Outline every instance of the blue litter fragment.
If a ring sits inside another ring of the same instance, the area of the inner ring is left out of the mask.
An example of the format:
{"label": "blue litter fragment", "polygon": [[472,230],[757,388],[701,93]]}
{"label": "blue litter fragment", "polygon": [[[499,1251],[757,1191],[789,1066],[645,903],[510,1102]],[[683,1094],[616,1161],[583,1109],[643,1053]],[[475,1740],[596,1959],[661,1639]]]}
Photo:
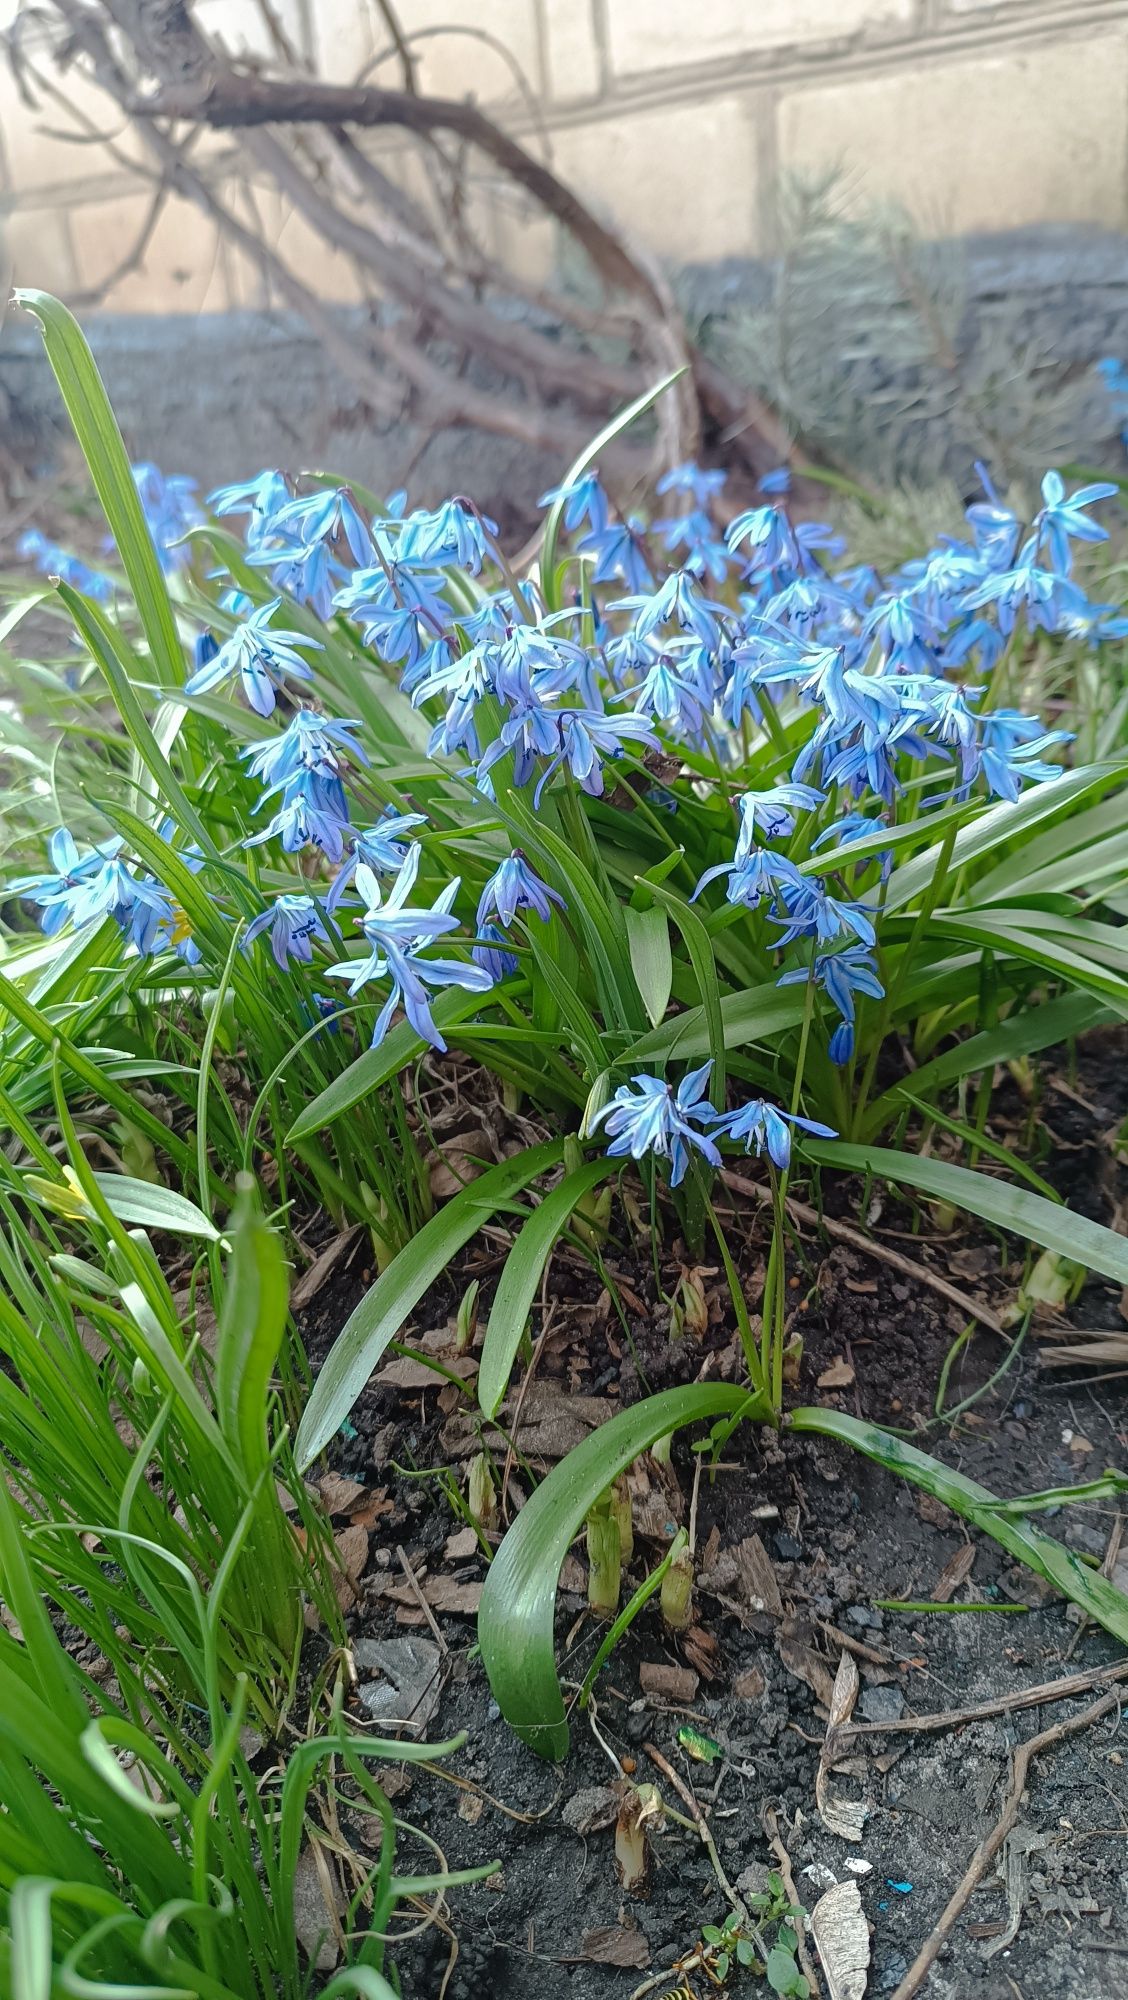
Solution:
{"label": "blue litter fragment", "polygon": [[903,1895],[912,1894],[914,1885],[908,1881],[897,1881],[886,1877],[886,1885],[897,1893]]}

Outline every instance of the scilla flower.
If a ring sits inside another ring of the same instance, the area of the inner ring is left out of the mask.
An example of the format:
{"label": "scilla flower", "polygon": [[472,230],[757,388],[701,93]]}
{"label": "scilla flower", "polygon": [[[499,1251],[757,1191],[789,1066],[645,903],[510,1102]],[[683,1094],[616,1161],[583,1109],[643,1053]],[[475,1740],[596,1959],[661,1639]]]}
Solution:
{"label": "scilla flower", "polygon": [[477,909],[477,923],[479,931],[494,915],[503,927],[508,929],[519,912],[532,909],[541,920],[547,922],[551,916],[553,903],[562,910],[565,906],[563,898],[538,877],[519,850],[515,851],[502,861],[484,885]]}
{"label": "scilla flower", "polygon": [[312,946],[314,938],[328,940],[330,934],[325,925],[319,908],[313,897],[307,894],[284,893],[278,896],[272,906],[257,917],[248,926],[242,940],[244,948],[249,947],[263,932],[269,932],[272,952],[278,966],[285,971],[291,958],[307,964],[312,961]]}
{"label": "scilla flower", "polygon": [[734,1110],[718,1116],[715,1129],[718,1133],[744,1145],[746,1152],[760,1155],[765,1151],[775,1167],[782,1172],[789,1168],[792,1144],[791,1126],[815,1136],[834,1139],[838,1133],[827,1125],[784,1111],[763,1099],[752,1099]]}
{"label": "scilla flower", "polygon": [[310,681],[313,670],[295,649],[323,650],[321,643],[301,632],[272,627],[270,621],[282,602],[278,597],[252,610],[208,662],[196,670],[184,686],[188,694],[205,693],[233,675],[238,675],[248,704],[261,716],[272,714],[276,701],[275,690],[288,675]]}
{"label": "scilla flower", "polygon": [[648,1152],[670,1162],[669,1184],[676,1187],[685,1175],[693,1148],[713,1166],[720,1165],[720,1154],[704,1126],[718,1127],[720,1116],[709,1101],[703,1101],[712,1068],[711,1060],[685,1077],[675,1092],[664,1079],[643,1074],[635,1075],[630,1085],[621,1085],[609,1101],[591,1119],[591,1130],[603,1124],[611,1142],[607,1148],[608,1156],[640,1159]]}
{"label": "scilla flower", "polygon": [[362,864],[356,870],[356,887],[367,906],[360,924],[370,948],[367,957],[329,968],[329,976],[347,980],[349,994],[354,996],[372,979],[390,980],[390,991],[373,1028],[372,1047],[378,1046],[386,1036],[397,1008],[401,1006],[416,1034],[442,1052],[447,1046],[431,1014],[428,987],[457,985],[476,992],[488,991],[494,982],[487,968],[464,960],[428,959],[421,955],[440,937],[458,928],[458,920],[450,912],[459,887],[458,877],[448,884],[430,909],[414,908],[407,902],[419,871],[420,848],[414,845],[386,897],[374,872]]}

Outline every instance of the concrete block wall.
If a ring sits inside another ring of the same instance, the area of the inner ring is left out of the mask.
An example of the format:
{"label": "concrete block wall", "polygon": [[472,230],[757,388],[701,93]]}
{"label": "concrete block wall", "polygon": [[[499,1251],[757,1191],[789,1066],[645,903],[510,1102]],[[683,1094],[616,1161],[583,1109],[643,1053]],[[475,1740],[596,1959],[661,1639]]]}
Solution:
{"label": "concrete block wall", "polygon": [[[781,172],[840,166],[847,199],[902,199],[929,235],[1076,221],[1128,229],[1128,10],[1124,0],[400,0],[400,15],[417,51],[420,88],[479,99],[652,251],[676,263],[771,252],[774,190]],[[127,132],[113,150],[63,143],[57,106],[31,113],[0,70],[0,217],[16,279],[120,312],[200,312],[273,304],[258,267],[217,240],[215,227],[185,201],[167,201],[136,264],[129,257],[153,199],[138,141]],[[370,0],[275,0],[275,10],[294,42],[332,79],[395,82],[397,63]],[[215,181],[324,298],[355,299],[352,274],[268,188],[246,184],[226,140],[207,139],[200,150]],[[554,250],[546,224],[526,232],[520,210],[482,174],[472,190],[476,213],[496,244],[544,267]],[[201,19],[232,50],[261,49],[261,15],[254,0],[197,0]],[[83,108],[98,131],[113,125],[104,100],[91,93]],[[394,172],[403,152],[390,140],[381,159]]]}

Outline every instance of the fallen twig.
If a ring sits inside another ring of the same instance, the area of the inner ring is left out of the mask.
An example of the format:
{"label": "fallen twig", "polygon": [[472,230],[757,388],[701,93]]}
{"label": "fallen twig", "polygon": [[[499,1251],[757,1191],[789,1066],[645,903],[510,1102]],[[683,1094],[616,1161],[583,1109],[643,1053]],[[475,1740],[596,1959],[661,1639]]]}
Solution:
{"label": "fallen twig", "polygon": [[409,1563],[402,1545],[396,1545],[396,1555],[412,1593],[415,1597],[442,1655],[445,1656],[449,1651],[448,1645],[422,1590],[418,1580]]}
{"label": "fallen twig", "polygon": [[1099,1698],[1081,1713],[1051,1726],[1016,1749],[1013,1758],[1011,1780],[1006,1802],[998,1821],[980,1844],[943,1913],[893,1995],[893,2000],[913,2000],[939,1955],[959,1916],[1016,1822],[1033,1759],[1044,1750],[1094,1722],[1119,1703],[1121,1697],[1118,1689]]}
{"label": "fallen twig", "polygon": [[[789,1900],[794,1905],[801,1906],[801,1899],[797,1893],[789,1854],[781,1836],[774,1806],[765,1801],[761,1814],[762,1826],[777,1861],[779,1873]],[[820,2000],[822,1987],[807,1945],[803,1924],[797,1921],[795,1926],[798,1958],[815,2000]]]}
{"label": "fallen twig", "polygon": [[1101,1682],[1122,1681],[1128,1674],[1128,1659],[1117,1663],[1096,1668],[962,1709],[936,1712],[929,1715],[902,1718],[896,1721],[874,1723],[849,1721],[839,1726],[835,1733],[835,1752],[842,1741],[857,1735],[912,1731],[931,1731],[959,1726],[1084,1693]]}

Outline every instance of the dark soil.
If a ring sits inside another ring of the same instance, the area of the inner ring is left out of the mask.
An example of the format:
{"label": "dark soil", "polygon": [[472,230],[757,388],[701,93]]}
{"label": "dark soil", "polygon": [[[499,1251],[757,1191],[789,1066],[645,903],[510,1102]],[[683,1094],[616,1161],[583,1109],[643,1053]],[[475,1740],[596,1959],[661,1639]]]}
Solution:
{"label": "dark soil", "polygon": [[[688,1648],[671,1641],[651,1604],[613,1655],[595,1690],[604,1743],[677,1802],[642,1746],[655,1744],[703,1802],[729,1879],[772,1859],[760,1814],[773,1801],[801,1900],[809,1910],[852,1858],[870,1865],[857,1879],[872,1935],[869,1995],[893,1992],[1003,1805],[1014,1744],[1084,1708],[1091,1695],[926,1734],[886,1732],[858,1737],[833,1789],[871,1808],[856,1846],[826,1831],[814,1799],[827,1687],[848,1642],[862,1676],[858,1714],[879,1721],[977,1705],[1118,1658],[1118,1647],[940,1505],[834,1444],[747,1428],[732,1439],[714,1482],[700,1481],[696,1542],[704,1565],[756,1533],[772,1562],[782,1608],[760,1610],[730,1582],[719,1598],[701,1588]],[[616,1780],[609,1757],[584,1715],[573,1714],[571,1755],[559,1770],[543,1764],[511,1734],[491,1700],[470,1617],[438,1615],[444,1646],[432,1741],[466,1730],[467,1746],[443,1767],[481,1791],[403,1769],[395,1810],[435,1839],[453,1869],[498,1858],[491,1882],[450,1892],[445,1919],[397,1951],[405,1999],[619,2000],[693,1948],[701,1925],[722,1921],[726,1907],[703,1847],[676,1827],[661,1833],[649,1899],[625,1898],[615,1876],[610,1829],[579,1835],[561,1817],[576,1792]],[[1003,1495],[1077,1483],[1126,1460],[1126,1384],[1109,1367],[1046,1369],[1032,1335],[1001,1379],[955,1421],[932,1422],[940,1367],[965,1318],[922,1284],[812,1232],[790,1277],[804,1346],[794,1401],[825,1403],[915,1433],[924,1447]],[[924,1990],[932,2000],[1091,2000],[1128,1993],[1128,1748],[1117,1711],[1038,1757],[1014,1836],[965,1909]],[[385,1490],[394,1509],[375,1524],[352,1627],[356,1640],[400,1635],[422,1613],[383,1594],[401,1572],[396,1547],[433,1576],[480,1580],[482,1559],[445,1560],[444,1543],[461,1527],[436,1478],[406,1478],[392,1468],[465,1466],[457,1391],[370,1386],[333,1455],[336,1470]],[[612,1248],[635,1354],[584,1263],[561,1249],[552,1268],[552,1320],[526,1411],[593,1395],[613,1409],[651,1388],[731,1367],[733,1319],[718,1273],[703,1278],[711,1323],[672,1342],[647,1254]],[[1080,1210],[1112,1223],[1128,1186],[1108,1140],[1128,1109],[1125,1038],[1113,1033],[1090,1043],[1077,1070],[1047,1063],[1039,1083],[1045,1174]],[[1018,1287],[1014,1248],[962,1227],[948,1236],[887,1194],[859,1219],[856,1187],[838,1186],[829,1202],[836,1211],[1001,1310]],[[567,1567],[559,1603],[558,1658],[565,1683],[580,1680],[601,1636]],[[1119,1525],[1111,1501],[1061,1508],[1043,1524],[1073,1548],[1101,1562]],[[471,1274],[491,1288],[503,1245],[486,1241],[420,1309],[407,1340],[443,1324]],[[365,1285],[365,1272],[340,1271],[307,1314],[306,1337],[316,1364]],[[1002,1341],[981,1329],[952,1367],[948,1408],[983,1389],[1007,1355]],[[1030,1609],[955,1614],[882,1611],[875,1601],[928,1599],[965,1550],[954,1598]],[[1061,1324],[1128,1334],[1115,1286],[1091,1279]],[[643,1663],[693,1664],[701,1682],[685,1711],[639,1693]],[[734,1226],[753,1309],[763,1279],[764,1221],[742,1207]],[[637,1933],[630,1967],[590,1962],[590,1933],[615,1927]],[[724,1747],[724,1768],[690,1762],[675,1737],[691,1717]],[[1026,1121],[1030,1108],[1009,1085],[995,1099],[994,1136]],[[685,1515],[695,1463],[683,1439],[673,1455]],[[664,1528],[636,1545],[634,1581],[657,1559]],[[399,1868],[432,1867],[429,1851],[405,1835]],[[818,1386],[836,1362],[854,1374],[841,1389]],[[667,1291],[678,1274],[674,1245],[662,1268]],[[742,1973],[728,1991],[767,1992]]]}

